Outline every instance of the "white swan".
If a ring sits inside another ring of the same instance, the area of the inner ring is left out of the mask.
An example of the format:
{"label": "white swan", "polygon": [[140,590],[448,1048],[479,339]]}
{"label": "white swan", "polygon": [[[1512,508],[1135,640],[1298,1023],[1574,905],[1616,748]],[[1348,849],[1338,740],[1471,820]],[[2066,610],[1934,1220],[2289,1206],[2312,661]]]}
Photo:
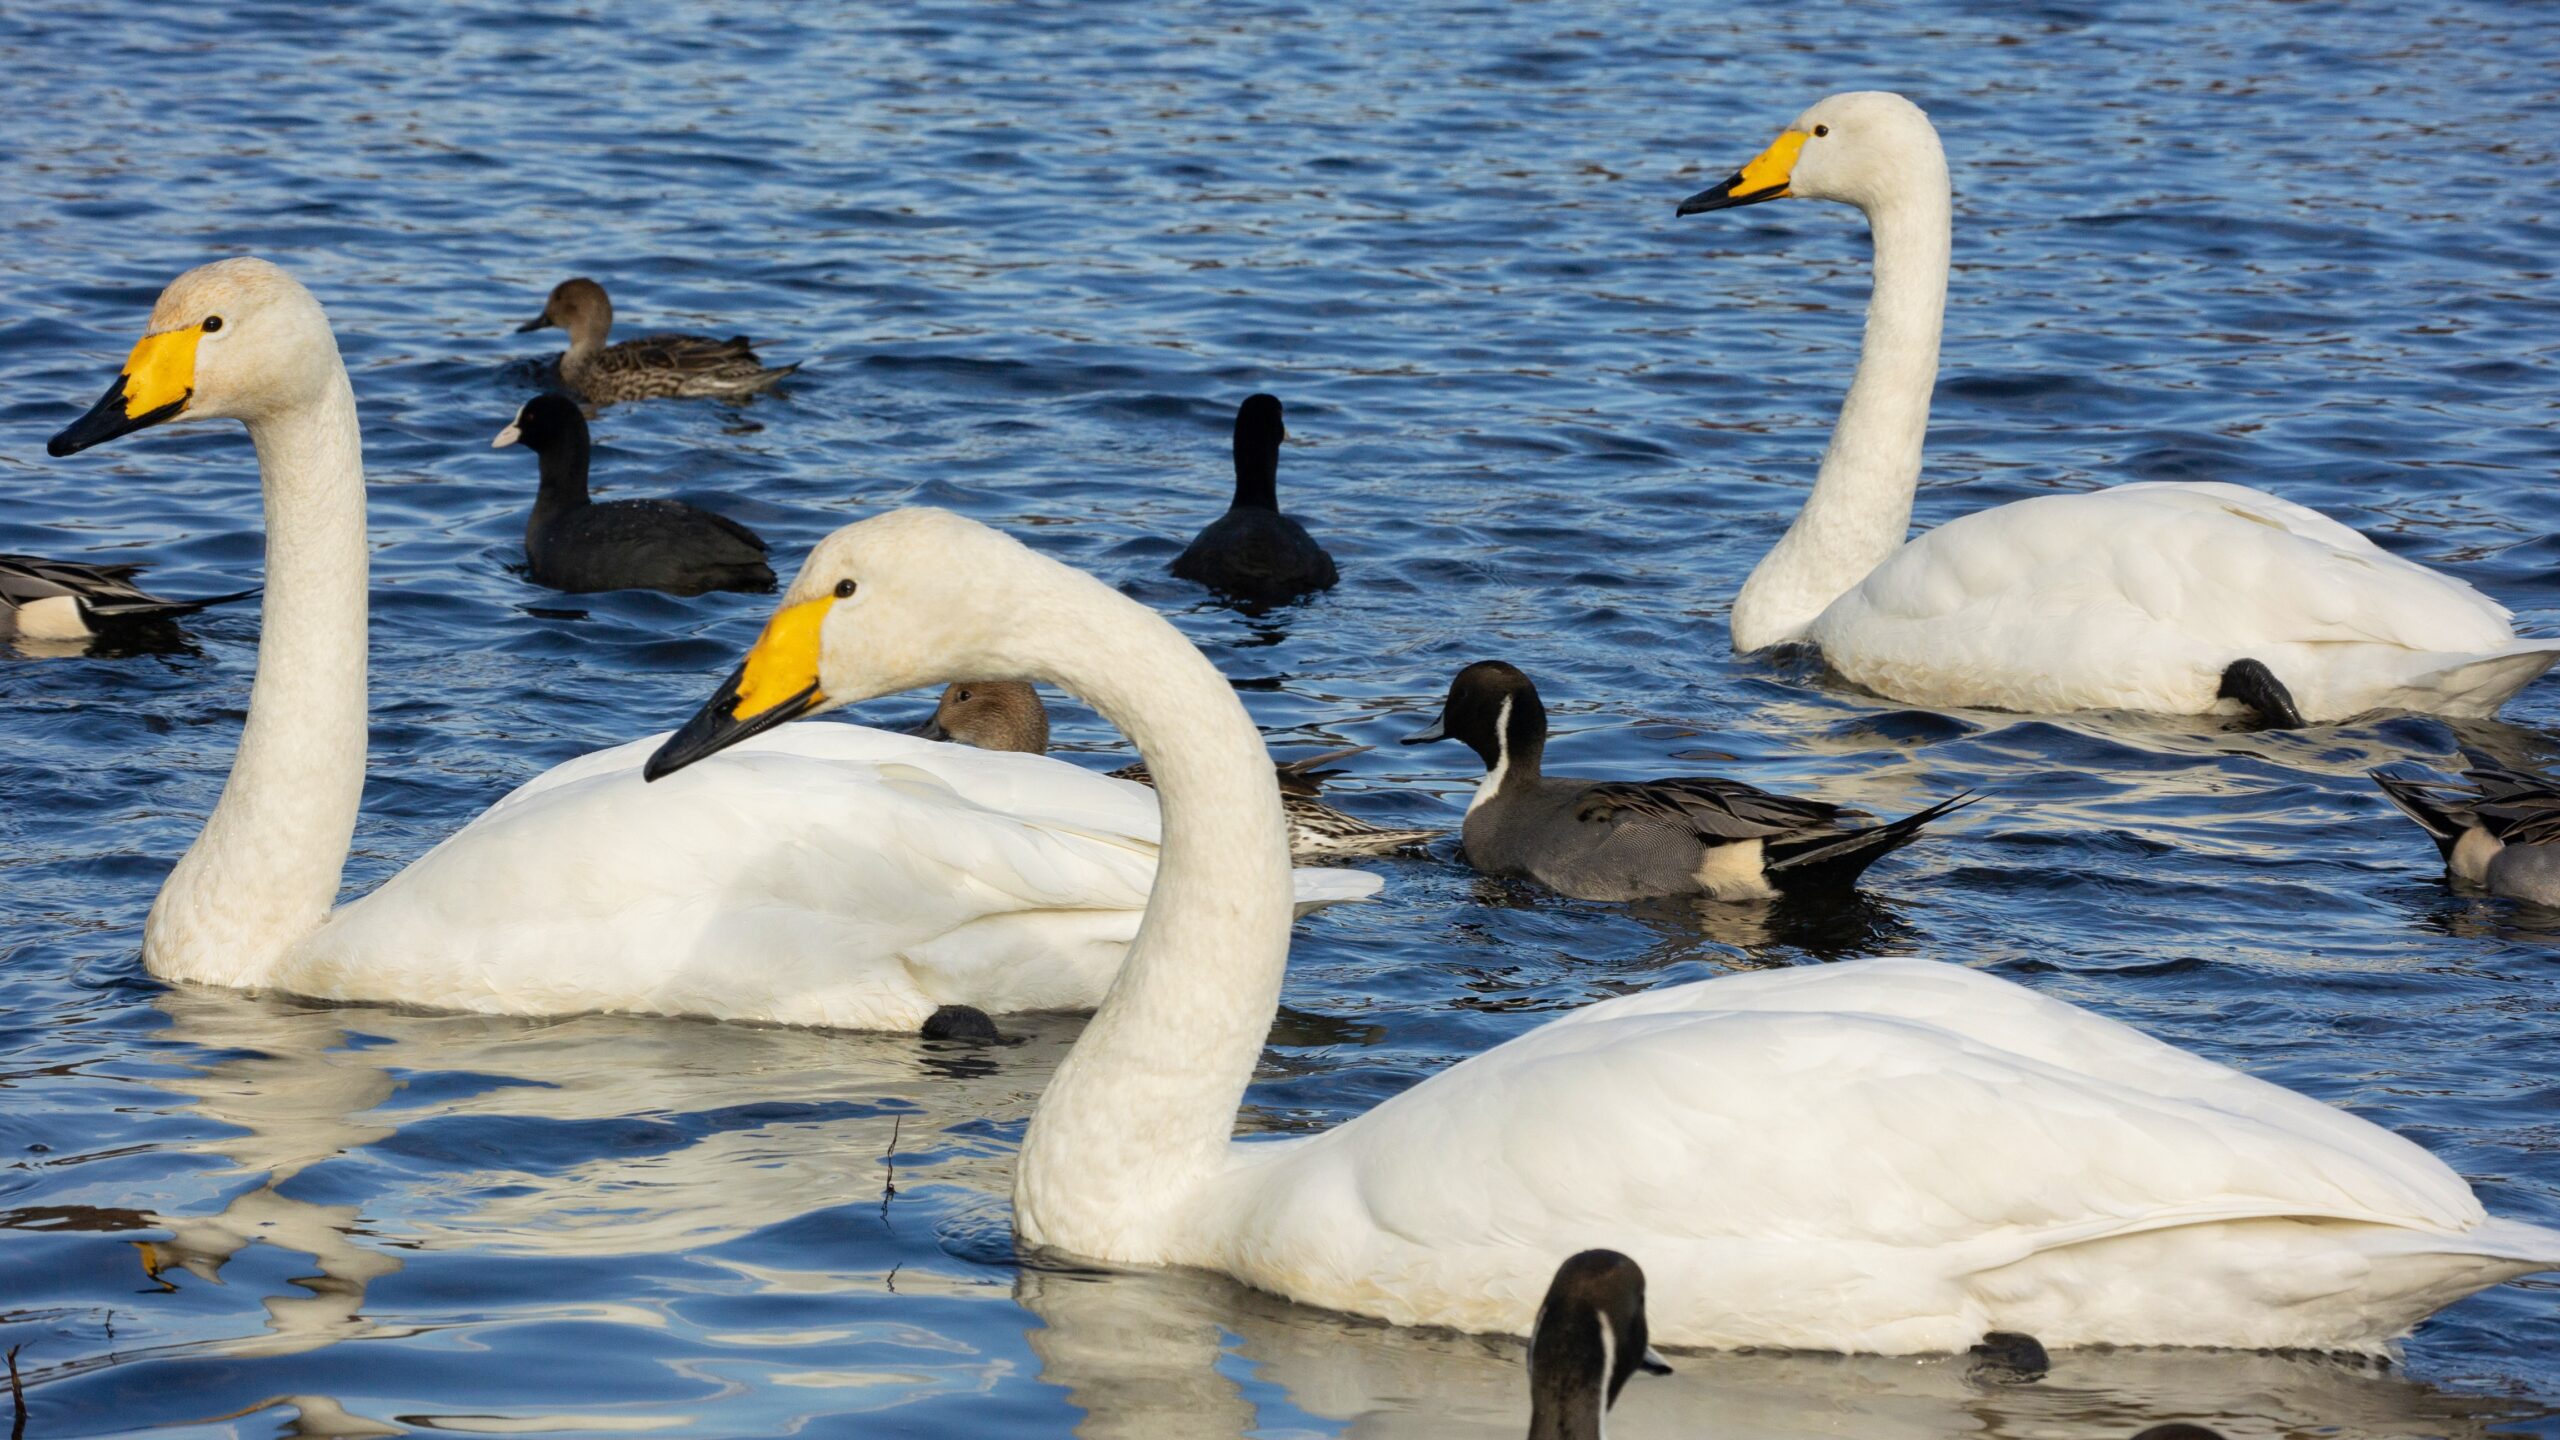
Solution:
{"label": "white swan", "polygon": [[[360,437],[352,390],[323,310],[289,274],[261,260],[233,259],[194,269],[169,285],[123,372],[98,406],[51,442],[60,456],[166,419],[230,417],[245,422],[259,455],[269,529],[266,618],[244,736],[220,803],[159,894],[145,926],[144,960],[161,977],[347,999],[528,1015],[603,1010],[911,1030],[946,1003],[992,1011],[1096,1004],[1136,927],[1153,876],[1158,829],[1153,792],[1039,757],[982,752],[854,726],[804,727],[678,785],[643,794],[639,767],[657,737],[575,759],[529,782],[370,894],[333,911],[365,776],[367,555]],[[1376,877],[1329,869],[1302,877],[1310,904],[1369,894]]]}
{"label": "white swan", "polygon": [[1950,185],[1939,138],[1922,111],[1897,94],[1866,92],[1829,96],[1805,112],[1740,173],[1680,204],[1683,215],[1796,196],[1856,205],[1872,227],[1875,277],[1860,360],[1811,494],[1793,525],[1750,575],[1732,607],[1735,651],[1811,641],[1840,675],[1879,694],[1913,703],[2048,712],[2109,707],[2197,715],[2234,701],[2276,724],[2320,723],[2384,708],[2487,715],[2560,658],[2560,641],[2516,638],[2509,611],[2465,583],[2396,557],[2322,514],[2249,488],[2223,483],[2149,483],[2030,499],[1967,515],[1906,542],[1937,363],[1950,258]]}
{"label": "white swan", "polygon": [[1053,682],[1081,696],[1132,739],[1158,780],[1165,836],[1156,890],[1126,966],[1037,1106],[1015,1175],[1015,1226],[1024,1241],[1107,1262],[1184,1265],[1222,1272],[1296,1300],[1407,1324],[1524,1334],[1559,1257],[1601,1246],[1644,1257],[1653,1335],[1667,1343],[1913,1353],[1962,1349],[1993,1329],[2025,1331],[2054,1346],[2104,1342],[2378,1350],[2442,1304],[2501,1280],[2560,1264],[2560,1232],[2488,1218],[2464,1182],[2427,1152],[2369,1122],[2165,1045],[2120,1024],[1962,967],[1901,959],[1807,967],[1667,987],[1590,1006],[1455,1066],[1330,1132],[1239,1145],[1232,1124],[1274,1015],[1290,938],[1285,836],[1266,751],[1227,683],[1169,624],[1107,587],[980,525],[937,511],[901,511],[844,528],[817,546],[745,665],[754,686],[714,698],[652,764],[662,774],[755,729],[782,699],[813,710],[966,676]]}

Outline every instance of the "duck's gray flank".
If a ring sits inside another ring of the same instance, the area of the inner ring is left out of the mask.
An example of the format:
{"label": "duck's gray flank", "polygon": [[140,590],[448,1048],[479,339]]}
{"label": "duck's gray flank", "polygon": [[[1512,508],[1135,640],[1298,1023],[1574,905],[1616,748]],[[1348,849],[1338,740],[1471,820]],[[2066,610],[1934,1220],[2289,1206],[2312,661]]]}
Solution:
{"label": "duck's gray flank", "polygon": [[519,327],[519,333],[554,326],[567,330],[571,344],[556,364],[559,381],[568,390],[593,407],[650,398],[701,398],[742,399],[767,388],[799,369],[797,364],[766,368],[745,335],[723,339],[679,333],[660,333],[608,344],[614,311],[602,285],[580,276],[556,285],[539,315]]}
{"label": "duck's gray flank", "polygon": [[1439,720],[1406,740],[1406,744],[1458,739],[1476,752],[1487,770],[1461,830],[1468,863],[1489,874],[1526,877],[1577,899],[1630,900],[1680,895],[1733,899],[1765,897],[1784,889],[1850,885],[1875,860],[1915,838],[1928,823],[1973,801],[1964,793],[1892,822],[1860,826],[1869,813],[1823,801],[1778,795],[1734,780],[1700,776],[1621,782],[1546,776],[1542,767],[1548,720],[1534,684],[1514,666],[1498,661],[1472,664],[1453,678]]}

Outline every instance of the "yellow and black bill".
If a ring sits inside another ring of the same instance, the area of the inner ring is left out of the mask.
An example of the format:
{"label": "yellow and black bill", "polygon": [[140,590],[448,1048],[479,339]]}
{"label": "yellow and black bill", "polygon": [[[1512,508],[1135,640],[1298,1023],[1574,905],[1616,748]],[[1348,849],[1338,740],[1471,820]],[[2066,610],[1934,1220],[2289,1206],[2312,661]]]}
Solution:
{"label": "yellow and black bill", "polygon": [[644,781],[654,781],[770,729],[823,707],[827,703],[818,676],[822,624],[834,597],[825,595],[784,606],[771,617],[744,661],[709,700],[650,756],[643,769]]}
{"label": "yellow and black bill", "polygon": [[1793,168],[1807,138],[1803,132],[1788,131],[1741,170],[1719,184],[1692,195],[1680,203],[1675,214],[1683,216],[1746,206],[1787,197]]}
{"label": "yellow and black bill", "polygon": [[46,448],[51,456],[62,457],[183,415],[193,392],[196,347],[204,328],[198,324],[144,337],[135,347],[113,384],[90,410],[51,438]]}

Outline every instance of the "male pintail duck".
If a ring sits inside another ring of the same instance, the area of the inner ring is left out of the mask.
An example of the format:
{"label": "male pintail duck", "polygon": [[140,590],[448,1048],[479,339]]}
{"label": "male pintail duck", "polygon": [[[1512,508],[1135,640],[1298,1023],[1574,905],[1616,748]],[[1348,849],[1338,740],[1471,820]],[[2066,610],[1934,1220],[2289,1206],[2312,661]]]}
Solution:
{"label": "male pintail duck", "polygon": [[145,566],[138,563],[97,564],[43,559],[26,555],[0,554],[0,640],[78,642],[121,630],[165,624],[208,607],[257,595],[258,588],[192,600],[167,600],[144,591],[132,582]]}
{"label": "male pintail duck", "polygon": [[2487,889],[2490,893],[2536,905],[2560,907],[2560,785],[2547,778],[2475,758],[2462,781],[2448,781],[2429,774],[2372,772],[2372,777],[2395,806],[2421,826],[2437,844],[2451,878]]}
{"label": "male pintail duck", "polygon": [[1533,1322],[1528,1353],[1532,1402],[1529,1440],[1603,1440],[1605,1413],[1634,1373],[1668,1374],[1672,1367],[1650,1347],[1644,1305],[1644,1273],[1634,1260],[1613,1250],[1593,1249],[1572,1256],[1559,1267]]}
{"label": "male pintail duck", "polygon": [[1477,752],[1488,771],[1461,829],[1465,858],[1485,874],[1524,876],[1575,898],[1609,901],[1698,894],[1717,899],[1767,898],[1786,888],[1850,884],[1871,862],[1912,840],[1931,821],[1971,801],[1962,794],[1896,821],[1861,828],[1842,823],[1868,814],[1821,801],[1775,795],[1734,780],[1699,777],[1615,783],[1545,775],[1542,769],[1547,719],[1535,686],[1521,670],[1499,661],[1471,664],[1453,679],[1439,720],[1403,741],[1409,745],[1456,738]]}

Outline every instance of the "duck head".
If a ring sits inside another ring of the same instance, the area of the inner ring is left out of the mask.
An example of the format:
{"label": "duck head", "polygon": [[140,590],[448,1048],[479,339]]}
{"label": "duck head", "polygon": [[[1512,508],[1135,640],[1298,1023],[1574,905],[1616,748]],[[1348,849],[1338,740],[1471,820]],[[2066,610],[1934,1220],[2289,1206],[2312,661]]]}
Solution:
{"label": "duck head", "polygon": [[1478,754],[1488,771],[1500,769],[1513,759],[1541,753],[1547,729],[1546,713],[1533,682],[1520,669],[1501,661],[1483,661],[1466,666],[1452,679],[1439,721],[1401,740],[1407,746],[1453,739],[1463,742]]}
{"label": "duck head", "polygon": [[1040,623],[1052,607],[1057,587],[1101,587],[1086,576],[1037,562],[1028,548],[1000,532],[946,511],[920,508],[896,511],[844,527],[818,543],[738,670],[644,765],[644,777],[654,781],[788,720],[963,675],[1030,680],[1048,648],[1077,643],[1082,636]]}
{"label": "duck head", "polygon": [[1532,1395],[1531,1440],[1594,1440],[1602,1434],[1601,1416],[1636,1372],[1668,1374],[1672,1367],[1650,1348],[1644,1304],[1644,1274],[1636,1262],[1619,1252],[1595,1249],[1577,1254],[1561,1264],[1533,1323],[1529,1352]]}
{"label": "duck head", "polygon": [[563,281],[551,291],[542,312],[518,328],[518,334],[549,327],[560,327],[570,333],[573,345],[592,341],[600,343],[609,332],[613,318],[612,304],[603,286],[584,276]]}
{"label": "duck head", "polygon": [[1762,153],[1725,181],[1687,198],[1676,209],[1679,217],[1788,198],[1826,199],[1854,205],[1870,214],[1913,192],[1912,174],[1930,167],[1943,174],[1946,163],[1935,131],[1921,108],[1896,93],[1871,91],[1836,94],[1820,100],[1793,121]]}
{"label": "duck head", "polygon": [[252,424],[313,400],[340,376],[336,343],[324,311],[310,293],[278,265],[242,256],[197,267],[179,276],[161,293],[141,338],[106,393],[88,412],[50,438],[48,453],[63,457],[132,432],[174,420],[232,418]]}
{"label": "duck head", "polygon": [[1034,686],[1020,681],[956,682],[946,687],[933,715],[914,732],[921,737],[939,741],[952,741],[979,749],[1045,754],[1049,743],[1049,727],[1043,704]]}

